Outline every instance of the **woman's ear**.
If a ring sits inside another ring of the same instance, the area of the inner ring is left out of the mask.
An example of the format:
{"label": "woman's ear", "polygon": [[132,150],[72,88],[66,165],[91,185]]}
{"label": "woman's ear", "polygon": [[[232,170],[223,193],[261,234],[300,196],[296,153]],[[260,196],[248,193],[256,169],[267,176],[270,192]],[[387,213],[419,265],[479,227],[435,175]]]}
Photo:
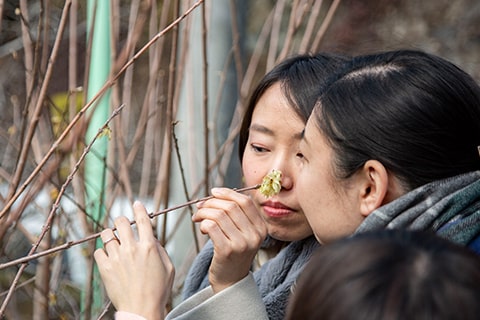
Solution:
{"label": "woman's ear", "polygon": [[376,160],[368,160],[364,165],[361,171],[362,179],[362,188],[360,191],[360,211],[362,215],[366,217],[374,210],[383,205],[388,190],[389,182],[389,176],[387,171],[383,164]]}

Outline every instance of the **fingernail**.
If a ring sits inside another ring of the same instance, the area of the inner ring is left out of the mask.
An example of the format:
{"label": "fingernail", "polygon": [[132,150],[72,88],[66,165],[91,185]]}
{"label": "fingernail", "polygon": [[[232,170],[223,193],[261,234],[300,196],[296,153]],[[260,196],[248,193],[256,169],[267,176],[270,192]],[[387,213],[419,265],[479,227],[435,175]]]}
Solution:
{"label": "fingernail", "polygon": [[222,188],[218,188],[216,187],[211,189],[211,192],[214,196],[215,194],[219,195],[223,194],[223,190]]}

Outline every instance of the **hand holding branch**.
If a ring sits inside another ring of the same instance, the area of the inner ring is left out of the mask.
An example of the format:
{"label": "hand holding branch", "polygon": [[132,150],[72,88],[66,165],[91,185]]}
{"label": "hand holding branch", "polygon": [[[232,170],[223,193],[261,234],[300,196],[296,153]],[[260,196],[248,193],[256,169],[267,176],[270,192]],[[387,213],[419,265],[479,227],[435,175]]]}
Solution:
{"label": "hand holding branch", "polygon": [[165,307],[171,292],[174,275],[174,267],[167,253],[154,236],[149,216],[143,205],[136,201],[133,206],[135,219],[138,230],[138,237],[136,238],[130,222],[127,218],[123,216],[116,219],[115,224],[118,236],[115,235],[112,229],[106,229],[100,234],[104,244],[104,249],[97,249],[94,254],[100,273],[108,295],[117,311],[124,311],[140,315],[148,319],[163,319],[165,315]]}
{"label": "hand holding branch", "polygon": [[214,197],[198,204],[199,209],[192,218],[194,222],[200,223],[201,232],[210,236],[214,247],[214,253],[209,272],[209,281],[214,292],[216,293],[236,283],[248,275],[254,258],[267,234],[267,228],[253,200],[247,195],[239,193],[227,188],[215,188],[211,190]]}

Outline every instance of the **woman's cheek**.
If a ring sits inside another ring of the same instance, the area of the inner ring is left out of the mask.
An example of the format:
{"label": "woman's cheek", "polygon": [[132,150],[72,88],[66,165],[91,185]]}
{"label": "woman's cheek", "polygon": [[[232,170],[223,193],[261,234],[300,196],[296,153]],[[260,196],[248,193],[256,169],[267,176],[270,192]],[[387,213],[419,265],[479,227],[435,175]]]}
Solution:
{"label": "woman's cheek", "polygon": [[252,183],[255,183],[255,178],[257,175],[257,169],[255,169],[249,164],[245,164],[244,162],[243,169],[244,183],[248,185]]}
{"label": "woman's cheek", "polygon": [[244,177],[250,181],[251,182],[257,182],[258,176],[263,174],[262,173],[262,172],[264,164],[263,162],[258,160],[253,157],[246,157],[243,162],[243,166],[242,168]]}
{"label": "woman's cheek", "polygon": [[308,200],[308,197],[306,193],[308,193],[308,189],[306,187],[306,180],[307,178],[302,170],[301,170],[297,176],[297,181],[295,190],[296,196],[303,211],[305,212],[307,205],[306,199],[306,196]]}

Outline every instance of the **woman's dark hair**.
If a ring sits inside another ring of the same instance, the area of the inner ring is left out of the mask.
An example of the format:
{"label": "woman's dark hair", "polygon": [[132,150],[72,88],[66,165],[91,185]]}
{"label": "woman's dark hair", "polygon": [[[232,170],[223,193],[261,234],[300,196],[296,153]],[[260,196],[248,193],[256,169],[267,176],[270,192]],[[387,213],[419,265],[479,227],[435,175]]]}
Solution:
{"label": "woman's dark hair", "polygon": [[304,54],[291,57],[278,64],[263,77],[253,92],[248,103],[242,122],[239,137],[239,151],[240,161],[242,161],[243,155],[249,136],[249,129],[255,107],[259,100],[266,90],[276,83],[280,83],[284,96],[287,98],[297,115],[306,122],[311,113],[317,99],[321,87],[328,77],[332,74],[346,61],[346,57],[333,54],[319,53],[315,55]]}
{"label": "woman's dark hair", "polygon": [[335,152],[335,161],[334,168],[338,177],[347,178],[361,168],[367,160],[374,159],[379,161],[399,178],[407,189],[412,189],[432,181],[480,169],[480,158],[478,148],[480,144],[480,88],[470,76],[451,63],[439,57],[419,51],[401,50],[356,57],[326,85],[314,112],[319,129],[326,136]]}
{"label": "woman's dark hair", "polygon": [[480,312],[480,257],[471,251],[437,236],[433,233],[401,230],[381,230],[357,235],[320,247],[307,264],[298,281],[288,306],[286,319],[361,320],[404,320],[429,319],[444,320],[461,318],[465,320],[478,319]]}

